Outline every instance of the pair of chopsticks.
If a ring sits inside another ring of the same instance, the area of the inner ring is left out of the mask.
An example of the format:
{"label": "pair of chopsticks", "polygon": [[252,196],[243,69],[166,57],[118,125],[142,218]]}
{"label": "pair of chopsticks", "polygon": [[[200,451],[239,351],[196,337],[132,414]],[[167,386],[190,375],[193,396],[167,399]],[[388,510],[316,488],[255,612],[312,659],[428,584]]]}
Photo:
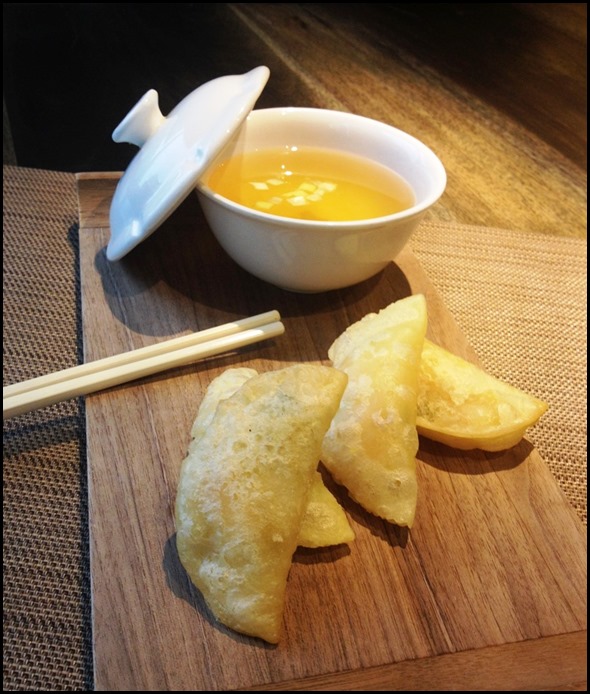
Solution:
{"label": "pair of chopsticks", "polygon": [[172,368],[186,365],[198,360],[234,350],[284,333],[284,326],[280,321],[280,315],[276,310],[264,313],[155,344],[67,369],[12,385],[3,388],[3,420],[8,418],[75,397],[88,394]]}

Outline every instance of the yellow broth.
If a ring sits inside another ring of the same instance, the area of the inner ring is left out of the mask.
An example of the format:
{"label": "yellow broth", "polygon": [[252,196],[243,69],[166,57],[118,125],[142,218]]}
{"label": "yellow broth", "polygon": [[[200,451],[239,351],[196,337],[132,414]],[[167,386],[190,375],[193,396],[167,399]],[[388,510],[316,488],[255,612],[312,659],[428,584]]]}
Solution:
{"label": "yellow broth", "polygon": [[381,217],[408,209],[415,203],[414,193],[406,181],[387,167],[365,158],[341,151],[317,148],[287,146],[283,148],[260,150],[234,156],[212,168],[203,181],[211,190],[235,202],[258,211],[290,218],[321,221],[351,221]]}

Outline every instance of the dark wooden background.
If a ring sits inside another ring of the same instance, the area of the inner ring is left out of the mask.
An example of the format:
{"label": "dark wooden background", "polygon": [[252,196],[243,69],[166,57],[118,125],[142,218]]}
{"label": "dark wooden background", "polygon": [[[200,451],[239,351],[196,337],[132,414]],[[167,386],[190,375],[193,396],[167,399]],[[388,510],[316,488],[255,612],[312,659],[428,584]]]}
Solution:
{"label": "dark wooden background", "polygon": [[[256,14],[264,15],[269,4],[181,3],[3,3],[4,163],[63,171],[123,170],[136,150],[111,142],[111,131],[149,87],[158,90],[164,115],[200,83],[224,74],[244,72],[260,64],[268,64],[272,77],[257,106],[313,105],[306,79],[289,67],[289,27],[321,21],[337,30],[344,25],[358,27],[358,33],[390,57],[398,49],[424,67],[444,73],[449,79],[517,121],[580,167],[586,168],[586,3],[277,3],[285,20],[281,51],[275,51],[255,30]],[[244,22],[239,10],[245,10],[254,23]],[[309,52],[317,47],[310,40]]]}

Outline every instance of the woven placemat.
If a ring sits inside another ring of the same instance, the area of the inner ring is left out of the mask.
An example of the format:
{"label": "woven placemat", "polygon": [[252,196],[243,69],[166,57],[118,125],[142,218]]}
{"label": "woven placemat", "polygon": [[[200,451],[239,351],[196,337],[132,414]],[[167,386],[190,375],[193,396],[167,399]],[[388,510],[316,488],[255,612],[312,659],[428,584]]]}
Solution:
{"label": "woven placemat", "polygon": [[[449,224],[424,223],[412,241],[412,248],[488,371],[548,401],[551,408],[528,437],[534,442],[582,520],[586,520],[586,245],[580,240]],[[60,404],[4,422],[4,690],[89,690],[93,689],[84,408],[82,399]],[[71,366],[81,361],[81,338],[76,181],[73,174],[4,167],[4,353],[3,380],[7,384]]]}
{"label": "woven placemat", "polygon": [[[84,409],[82,400],[72,400],[3,422],[3,442],[4,522],[3,526],[4,646],[4,690],[92,690],[93,684],[90,620],[90,586]],[[76,365],[81,357],[76,180],[72,174],[3,167],[4,216],[3,241],[3,385]]]}

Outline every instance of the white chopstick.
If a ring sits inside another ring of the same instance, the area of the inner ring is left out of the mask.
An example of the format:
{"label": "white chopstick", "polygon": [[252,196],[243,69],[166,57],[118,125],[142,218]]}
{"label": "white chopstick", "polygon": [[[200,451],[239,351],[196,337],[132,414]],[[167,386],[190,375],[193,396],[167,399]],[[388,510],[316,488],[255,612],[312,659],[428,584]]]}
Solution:
{"label": "white chopstick", "polygon": [[276,310],[265,313],[134,350],[12,385],[3,388],[3,420],[17,415],[71,398],[87,394],[160,372],[166,369],[186,365],[194,361],[240,348],[284,333],[284,327]]}

